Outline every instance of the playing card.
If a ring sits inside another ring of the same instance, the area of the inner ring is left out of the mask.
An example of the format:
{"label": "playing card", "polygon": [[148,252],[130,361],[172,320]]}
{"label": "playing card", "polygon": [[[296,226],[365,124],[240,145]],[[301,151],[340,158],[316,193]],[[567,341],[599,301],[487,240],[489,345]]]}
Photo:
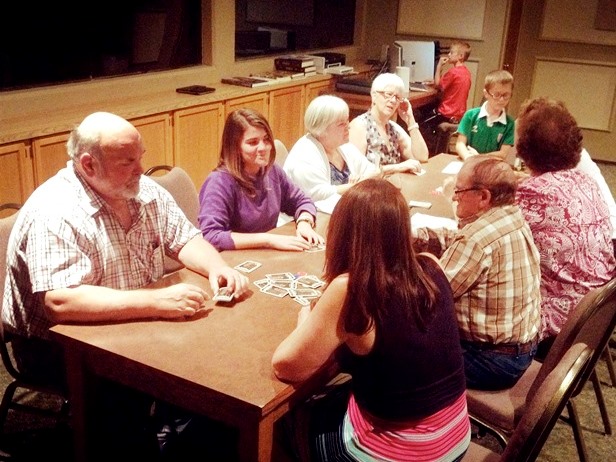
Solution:
{"label": "playing card", "polygon": [[279,288],[287,290],[294,289],[297,287],[297,282],[294,280],[270,280],[271,285]]}
{"label": "playing card", "polygon": [[308,249],[304,250],[306,252],[312,252],[310,253],[324,251],[325,249],[325,245],[319,244],[318,245],[314,245],[312,246]]}
{"label": "playing card", "polygon": [[262,287],[261,292],[281,298],[287,295],[288,293],[287,289],[282,289],[278,287],[272,286],[267,286],[263,288]]}
{"label": "playing card", "polygon": [[265,287],[270,286],[272,281],[268,279],[262,279],[254,281],[253,280],[253,284],[255,284],[259,289],[263,289]]}
{"label": "playing card", "polygon": [[295,289],[289,289],[288,291],[290,296],[293,297],[299,297],[306,298],[317,297],[321,295],[321,292],[317,290],[310,288],[299,288]]}
{"label": "playing card", "polygon": [[289,272],[282,272],[280,273],[276,273],[266,274],[266,276],[269,280],[274,281],[289,280],[293,280],[294,278],[293,274]]}
{"label": "playing card", "polygon": [[303,297],[298,296],[293,298],[294,301],[303,306],[311,305],[310,304],[310,300],[307,299]]}
{"label": "playing card", "polygon": [[240,271],[247,273],[249,273],[253,271],[261,266],[261,263],[255,261],[249,260],[247,260],[236,266],[234,268]]}
{"label": "playing card", "polygon": [[320,279],[313,275],[306,275],[308,276],[303,276],[297,279],[297,283],[305,287],[310,288],[315,288],[320,287],[325,284],[324,283],[324,282],[320,280]]}

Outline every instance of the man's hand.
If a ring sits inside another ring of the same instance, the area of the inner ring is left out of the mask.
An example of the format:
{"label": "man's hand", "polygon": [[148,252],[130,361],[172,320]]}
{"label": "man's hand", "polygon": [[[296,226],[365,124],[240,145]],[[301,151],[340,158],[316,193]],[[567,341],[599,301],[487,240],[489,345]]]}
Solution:
{"label": "man's hand", "polygon": [[201,288],[192,284],[180,283],[172,286],[159,289],[154,289],[156,292],[155,296],[157,301],[156,308],[160,318],[171,319],[181,317],[188,317],[194,315],[198,310],[204,306],[206,300],[210,298],[208,294]]}
{"label": "man's hand", "polygon": [[216,293],[221,286],[226,286],[232,291],[235,297],[239,297],[248,289],[249,283],[248,277],[233,268],[226,266],[221,266],[209,271],[208,277],[213,293]]}

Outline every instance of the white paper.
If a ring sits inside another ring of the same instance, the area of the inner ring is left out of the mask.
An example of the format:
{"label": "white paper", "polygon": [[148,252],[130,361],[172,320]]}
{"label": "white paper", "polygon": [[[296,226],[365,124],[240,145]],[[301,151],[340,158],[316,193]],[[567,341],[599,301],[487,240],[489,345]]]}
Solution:
{"label": "white paper", "polygon": [[330,214],[332,213],[334,208],[341,197],[340,194],[334,194],[326,199],[320,201],[316,201],[315,204],[318,210],[325,213]]}
{"label": "white paper", "polygon": [[456,221],[452,219],[443,217],[438,217],[426,214],[420,213],[414,213],[411,217],[411,223],[412,229],[423,228],[428,228],[435,229],[442,228],[449,229],[454,231],[458,230],[458,225]]}
{"label": "white paper", "polygon": [[442,173],[447,174],[457,174],[461,168],[463,163],[462,161],[451,161],[442,171]]}

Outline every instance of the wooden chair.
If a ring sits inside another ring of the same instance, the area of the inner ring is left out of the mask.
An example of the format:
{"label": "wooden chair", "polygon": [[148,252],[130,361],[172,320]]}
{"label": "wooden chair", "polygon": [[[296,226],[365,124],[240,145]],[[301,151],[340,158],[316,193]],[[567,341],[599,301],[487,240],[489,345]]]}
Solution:
{"label": "wooden chair", "polygon": [[[56,417],[60,422],[68,419],[68,400],[65,391],[46,383],[36,380],[20,371],[13,358],[10,347],[10,336],[5,335],[3,322],[0,322],[0,354],[4,366],[12,380],[5,389],[0,404],[0,433],[3,432],[5,422],[10,409],[31,414]],[[18,215],[17,210],[21,207],[17,204],[5,204],[0,206],[0,211],[14,208],[16,212],[6,217],[0,218],[0,285],[1,289],[0,293],[4,294],[4,287],[6,276],[7,247],[10,234]],[[37,404],[15,396],[16,392],[19,388],[59,398],[60,407],[59,409]]]}
{"label": "wooden chair", "polygon": [[[156,182],[170,193],[186,216],[197,228],[198,226],[199,199],[195,185],[185,170],[179,167],[173,167],[164,165],[160,165],[148,169],[144,174]],[[165,273],[170,273],[184,267],[180,262],[169,257],[165,256],[164,265],[164,269]],[[153,175],[160,171],[164,171],[168,173],[161,175]]]}
{"label": "wooden chair", "polygon": [[591,366],[593,350],[582,342],[572,344],[567,350],[558,363],[545,378],[528,401],[502,454],[497,453],[473,441],[464,457],[462,462],[530,462],[535,461],[566,405],[571,399],[576,389],[584,380],[584,373]]}
{"label": "wooden chair", "polygon": [[[481,431],[486,431],[494,435],[504,448],[525,410],[528,398],[532,397],[541,384],[554,368],[559,364],[568,348],[575,342],[584,342],[592,349],[591,368],[587,371],[581,386],[572,394],[573,398],[578,395],[586,381],[590,379],[593,384],[606,432],[612,432],[606,406],[597,376],[594,369],[607,343],[616,324],[616,278],[604,286],[586,294],[569,317],[555,341],[543,363],[534,361],[516,384],[509,389],[496,391],[467,390],[467,401],[471,419],[478,425]],[[567,420],[571,425],[581,462],[587,460],[585,445],[573,401],[569,400],[567,406],[571,418]]]}

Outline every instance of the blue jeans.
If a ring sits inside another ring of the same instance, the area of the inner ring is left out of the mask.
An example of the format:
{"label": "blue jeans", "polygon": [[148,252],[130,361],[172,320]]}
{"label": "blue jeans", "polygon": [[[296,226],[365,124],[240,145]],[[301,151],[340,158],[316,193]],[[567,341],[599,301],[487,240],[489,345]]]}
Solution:
{"label": "blue jeans", "polygon": [[536,344],[529,352],[522,354],[507,354],[492,350],[479,348],[476,344],[462,340],[461,342],[465,367],[467,388],[473,389],[494,390],[499,390],[512,387],[518,380],[530,365],[536,352]]}

